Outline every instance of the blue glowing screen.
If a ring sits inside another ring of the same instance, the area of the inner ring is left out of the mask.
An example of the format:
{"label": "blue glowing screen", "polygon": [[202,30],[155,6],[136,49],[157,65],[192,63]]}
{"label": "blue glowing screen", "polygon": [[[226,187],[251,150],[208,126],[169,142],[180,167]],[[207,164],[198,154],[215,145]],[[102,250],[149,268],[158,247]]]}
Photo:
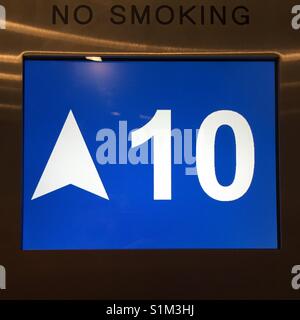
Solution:
{"label": "blue glowing screen", "polygon": [[[110,59],[101,61],[33,58],[24,60],[23,159],[23,227],[22,246],[24,250],[114,249],[278,249],[276,145],[276,61],[234,60],[132,60]],[[142,138],[147,133],[146,141],[132,148],[134,136]],[[200,149],[196,148],[198,141],[201,129],[204,143]],[[209,163],[209,155],[213,155]]]}

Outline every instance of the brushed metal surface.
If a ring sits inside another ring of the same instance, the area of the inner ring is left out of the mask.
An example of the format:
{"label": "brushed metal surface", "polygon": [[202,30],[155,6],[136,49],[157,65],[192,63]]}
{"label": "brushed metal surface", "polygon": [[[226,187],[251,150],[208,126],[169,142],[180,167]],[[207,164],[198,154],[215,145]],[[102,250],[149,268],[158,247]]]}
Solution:
{"label": "brushed metal surface", "polygon": [[[300,154],[298,144],[300,121],[300,32],[291,29],[291,8],[296,2],[275,0],[229,0],[201,1],[201,6],[225,5],[230,13],[235,6],[245,6],[249,9],[250,25],[236,25],[229,17],[226,25],[216,24],[195,25],[187,22],[180,25],[177,14],[174,23],[163,26],[153,19],[147,24],[141,25],[128,23],[119,26],[110,22],[112,5],[124,5],[129,20],[130,5],[134,4],[141,8],[147,4],[154,10],[161,5],[168,5],[178,11],[179,6],[200,5],[197,1],[159,0],[133,2],[126,0],[113,1],[71,0],[0,0],[7,11],[7,30],[0,30],[0,201],[0,264],[5,266],[7,274],[6,290],[0,291],[0,299],[48,298],[99,299],[205,299],[252,298],[256,299],[287,298],[300,299],[300,291],[294,291],[291,287],[291,269],[294,264],[300,264],[300,198],[298,194]],[[281,250],[241,250],[133,251],[70,251],[22,252],[21,246],[22,86],[22,55],[27,52],[62,54],[108,53],[137,54],[218,55],[227,54],[273,54],[279,56],[279,78],[278,95],[280,202]],[[56,25],[52,25],[52,6],[57,5],[62,8],[66,3],[72,10],[81,4],[90,5],[94,13],[92,22],[87,25],[79,25],[71,19],[67,26],[59,20]]]}

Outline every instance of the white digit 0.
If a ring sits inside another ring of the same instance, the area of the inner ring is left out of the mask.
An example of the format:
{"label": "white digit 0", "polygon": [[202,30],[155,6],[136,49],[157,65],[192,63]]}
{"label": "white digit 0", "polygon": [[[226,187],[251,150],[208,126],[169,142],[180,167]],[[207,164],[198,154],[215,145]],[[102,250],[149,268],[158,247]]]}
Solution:
{"label": "white digit 0", "polygon": [[[196,146],[196,164],[198,177],[200,184],[205,192],[212,198],[219,201],[233,201],[243,196],[247,191],[251,184],[253,178],[255,158],[254,142],[251,129],[247,121],[243,116],[236,112],[228,110],[220,110],[209,115],[203,122],[199,129]],[[224,125],[230,126],[233,131],[235,137],[236,151],[236,167],[234,180],[231,185],[227,186],[220,185],[216,177],[215,164],[215,142],[217,130]]]}

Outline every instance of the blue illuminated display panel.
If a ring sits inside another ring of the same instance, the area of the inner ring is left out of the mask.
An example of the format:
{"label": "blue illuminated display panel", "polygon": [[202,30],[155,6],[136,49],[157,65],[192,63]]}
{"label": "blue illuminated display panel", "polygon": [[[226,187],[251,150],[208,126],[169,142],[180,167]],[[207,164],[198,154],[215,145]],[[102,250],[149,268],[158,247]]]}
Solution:
{"label": "blue illuminated display panel", "polygon": [[83,249],[278,249],[277,216],[276,121],[276,62],[271,60],[219,61],[189,60],[104,60],[100,62],[86,60],[40,59],[24,59],[24,112],[23,211],[23,250]]}

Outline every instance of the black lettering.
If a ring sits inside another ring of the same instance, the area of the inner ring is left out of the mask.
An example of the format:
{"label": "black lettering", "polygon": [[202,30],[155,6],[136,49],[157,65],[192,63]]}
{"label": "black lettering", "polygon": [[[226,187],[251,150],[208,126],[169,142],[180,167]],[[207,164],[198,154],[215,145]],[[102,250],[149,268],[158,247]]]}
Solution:
{"label": "black lettering", "polygon": [[[174,13],[173,9],[170,6],[164,5],[160,6],[159,6],[156,11],[156,20],[161,24],[166,25],[172,23],[174,19]],[[166,9],[169,13],[169,19],[166,20],[161,18],[161,12],[166,11]]]}
{"label": "black lettering", "polygon": [[126,21],[126,16],[121,13],[125,13],[125,7],[120,5],[115,5],[111,7],[111,14],[117,17],[119,18],[117,18],[111,17],[110,19],[113,24],[124,24]]}
{"label": "black lettering", "polygon": [[226,10],[225,6],[222,6],[222,11],[221,15],[220,12],[214,7],[216,6],[211,6],[211,24],[214,24],[215,22],[215,17],[217,17],[220,23],[221,22],[224,26],[226,23]]}
{"label": "black lettering", "polygon": [[193,6],[188,9],[184,11],[183,8],[183,6],[180,6],[180,24],[183,24],[184,17],[185,18],[191,22],[192,24],[196,24],[196,23],[189,15],[190,12],[194,10],[196,6]]}
{"label": "black lettering", "polygon": [[62,13],[58,7],[59,6],[53,5],[52,10],[52,24],[57,24],[57,17],[58,15],[64,24],[68,24],[69,18],[69,10],[68,5],[65,5],[64,9],[64,13]]}
{"label": "black lettering", "polygon": [[[85,5],[79,5],[74,11],[74,18],[77,23],[82,24],[86,24],[90,23],[93,18],[93,12],[91,8],[89,6]],[[84,17],[81,17],[83,16],[79,14],[79,11],[81,11],[84,10],[85,12]]]}
{"label": "black lettering", "polygon": [[200,24],[203,25],[205,24],[205,8],[204,6],[200,6]]}
{"label": "black lettering", "polygon": [[146,23],[149,24],[150,22],[150,7],[149,5],[145,6],[143,11],[142,14],[140,14],[136,6],[134,4],[131,8],[132,13],[131,18],[131,23],[134,24],[135,24],[136,19],[137,20],[139,24],[143,24],[145,17],[146,19]]}
{"label": "black lettering", "polygon": [[[242,6],[239,6],[234,9],[232,13],[232,18],[235,23],[239,25],[245,25],[250,23],[250,20],[249,11],[246,7]],[[241,14],[241,10],[242,12],[244,14]]]}

